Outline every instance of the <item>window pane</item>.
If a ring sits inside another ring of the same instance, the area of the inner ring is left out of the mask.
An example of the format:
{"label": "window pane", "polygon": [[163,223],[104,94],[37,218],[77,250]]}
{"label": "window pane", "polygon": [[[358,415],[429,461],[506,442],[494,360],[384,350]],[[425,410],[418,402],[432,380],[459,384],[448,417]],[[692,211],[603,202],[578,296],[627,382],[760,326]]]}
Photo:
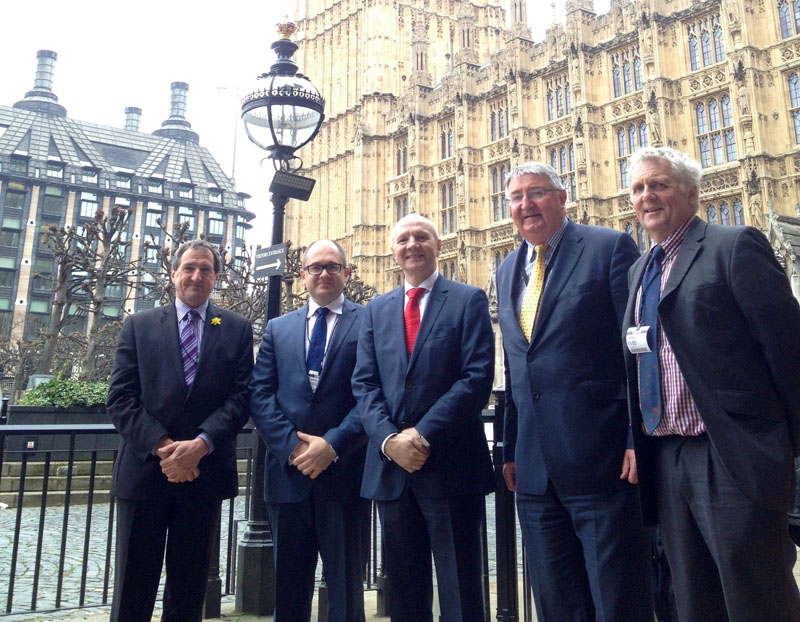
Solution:
{"label": "window pane", "polygon": [[701,160],[701,164],[703,168],[708,168],[711,164],[711,160],[709,142],[707,137],[701,137],[699,140],[699,145]]}
{"label": "window pane", "polygon": [[705,112],[705,108],[704,104],[700,103],[696,105],[696,114],[698,130],[698,134],[703,134],[707,132],[707,124]]}
{"label": "window pane", "polygon": [[727,226],[731,225],[730,211],[728,206],[726,203],[722,203],[720,207],[720,224]]}
{"label": "window pane", "polygon": [[744,218],[742,202],[738,198],[734,202],[734,225],[744,225]]}
{"label": "window pane", "polygon": [[719,26],[714,29],[714,42],[715,50],[716,62],[720,62],[726,59],[725,50],[722,30]]}
{"label": "window pane", "polygon": [[732,126],[733,124],[731,101],[729,96],[726,95],[721,98],[722,118],[722,122],[723,126]]}
{"label": "window pane", "polygon": [[615,65],[613,69],[613,88],[615,97],[620,97],[621,93],[620,70],[618,65]]}
{"label": "window pane", "polygon": [[697,40],[695,36],[691,36],[689,39],[690,61],[691,69],[695,70],[699,68],[699,62],[697,44]]}
{"label": "window pane", "polygon": [[709,111],[710,127],[711,131],[715,131],[720,128],[719,113],[717,102],[714,98],[709,103]]}
{"label": "window pane", "polygon": [[782,39],[792,36],[792,30],[789,12],[788,3],[784,0],[779,5],[780,26]]}
{"label": "window pane", "polygon": [[641,64],[641,60],[637,57],[634,61],[634,86],[637,91],[643,89],[643,82]]}
{"label": "window pane", "polygon": [[625,94],[632,92],[632,79],[630,62],[626,61],[623,65],[623,75]]}
{"label": "window pane", "polygon": [[712,64],[710,34],[706,31],[704,31],[701,36],[702,55],[703,59],[703,65],[706,66]]}
{"label": "window pane", "polygon": [[725,137],[727,157],[728,161],[733,161],[737,159],[737,154],[736,147],[734,130],[730,129],[725,131]]}
{"label": "window pane", "polygon": [[710,224],[717,224],[717,219],[716,208],[713,206],[709,206],[706,211],[707,215],[707,219]]}

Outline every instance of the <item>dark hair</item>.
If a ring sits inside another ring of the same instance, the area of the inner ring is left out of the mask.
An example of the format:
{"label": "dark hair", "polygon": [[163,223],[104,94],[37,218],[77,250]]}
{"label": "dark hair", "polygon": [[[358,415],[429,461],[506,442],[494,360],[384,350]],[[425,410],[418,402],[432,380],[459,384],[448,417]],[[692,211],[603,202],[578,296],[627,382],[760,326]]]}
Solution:
{"label": "dark hair", "polygon": [[179,269],[183,255],[188,251],[197,250],[207,251],[211,253],[213,258],[213,266],[215,274],[220,274],[222,262],[219,251],[216,246],[205,240],[201,239],[195,239],[181,245],[176,251],[172,260],[172,271],[175,272]]}

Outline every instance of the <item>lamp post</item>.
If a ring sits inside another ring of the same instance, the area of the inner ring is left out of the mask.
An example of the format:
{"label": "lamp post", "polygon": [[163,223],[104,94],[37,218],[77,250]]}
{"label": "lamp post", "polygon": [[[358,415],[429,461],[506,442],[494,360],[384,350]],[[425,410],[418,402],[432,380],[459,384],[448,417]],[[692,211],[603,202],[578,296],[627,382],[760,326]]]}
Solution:
{"label": "lamp post", "polygon": [[[251,141],[269,153],[268,157],[274,160],[276,170],[269,189],[273,206],[272,247],[282,244],[285,207],[290,198],[307,201],[316,180],[296,175],[303,163],[294,153],[317,135],[324,118],[324,100],[308,79],[298,72],[292,57],[298,46],[290,38],[296,29],[295,23],[288,22],[277,26],[281,38],[271,45],[277,57],[269,72],[257,77],[264,85],[242,99],[242,116],[247,134]],[[250,517],[238,551],[236,598],[236,610],[257,615],[271,615],[274,610],[274,577],[272,537],[263,496],[266,445],[255,431],[256,438],[255,471],[250,494]],[[280,272],[269,277],[266,309],[266,321],[280,316],[282,267]]]}

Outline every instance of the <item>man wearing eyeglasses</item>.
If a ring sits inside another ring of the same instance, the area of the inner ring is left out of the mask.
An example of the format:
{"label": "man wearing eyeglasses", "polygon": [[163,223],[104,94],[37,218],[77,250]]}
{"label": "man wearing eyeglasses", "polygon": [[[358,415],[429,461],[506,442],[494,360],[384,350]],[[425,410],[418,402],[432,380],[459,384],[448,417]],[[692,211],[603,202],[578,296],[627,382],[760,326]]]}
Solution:
{"label": "man wearing eyeglasses", "polygon": [[653,620],[647,549],[636,492],[637,472],[628,426],[624,359],[619,337],[627,296],[627,270],[640,255],[631,237],[608,228],[578,225],[565,218],[566,193],[555,170],[545,164],[527,163],[514,168],[506,177],[506,196],[510,203],[512,217],[524,243],[509,255],[497,271],[499,315],[506,363],[506,399],[504,453],[504,478],[509,489],[515,491],[522,534],[529,560],[538,621],[559,622],[564,620],[633,622]]}
{"label": "man wearing eyeglasses", "polygon": [[305,307],[268,322],[250,383],[252,417],[267,446],[265,489],[273,533],[276,581],[275,622],[306,622],[310,619],[317,555],[321,555],[328,592],[327,619],[332,622],[360,622],[364,621],[362,548],[360,534],[369,514],[369,502],[359,497],[366,441],[350,385],[363,307],[347,300],[342,293],[349,273],[343,248],[331,240],[320,240],[310,245],[303,255],[302,279],[310,299]]}

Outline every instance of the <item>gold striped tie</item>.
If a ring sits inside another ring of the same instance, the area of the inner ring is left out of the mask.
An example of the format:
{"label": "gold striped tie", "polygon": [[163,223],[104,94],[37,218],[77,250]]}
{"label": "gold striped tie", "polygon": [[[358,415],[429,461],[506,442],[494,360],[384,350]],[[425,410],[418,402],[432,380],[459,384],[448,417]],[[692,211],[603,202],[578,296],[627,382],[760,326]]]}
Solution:
{"label": "gold striped tie", "polygon": [[519,321],[521,329],[529,342],[530,342],[538,310],[545,277],[545,258],[547,247],[547,242],[535,246],[536,256],[534,266],[527,285],[522,303]]}

